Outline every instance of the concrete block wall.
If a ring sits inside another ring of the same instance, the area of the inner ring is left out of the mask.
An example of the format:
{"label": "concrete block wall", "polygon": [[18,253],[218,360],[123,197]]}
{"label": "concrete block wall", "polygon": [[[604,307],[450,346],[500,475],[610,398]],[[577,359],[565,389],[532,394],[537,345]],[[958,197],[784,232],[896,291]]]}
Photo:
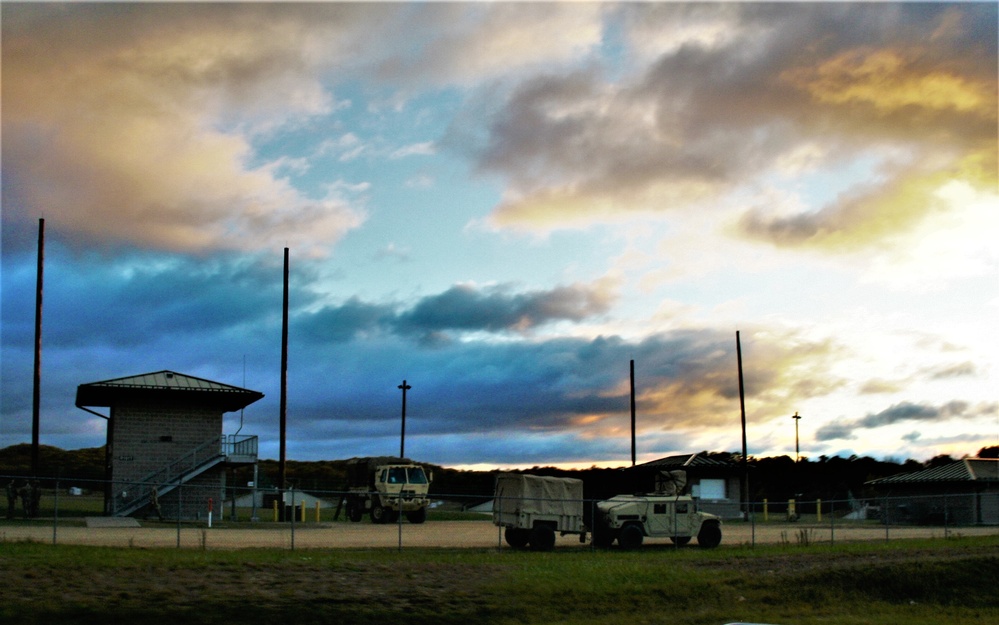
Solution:
{"label": "concrete block wall", "polygon": [[[202,406],[182,403],[159,403],[154,405],[130,404],[115,405],[112,414],[112,470],[113,492],[118,493],[188,454],[210,440],[219,440],[222,434],[223,418],[219,410]],[[209,497],[218,502],[225,488],[225,465],[221,465],[195,478],[178,490],[163,494],[160,498],[161,510],[166,518],[178,518],[178,496],[182,497],[179,510],[181,519],[206,518]],[[142,517],[153,513],[148,507],[135,513]]]}
{"label": "concrete block wall", "polygon": [[112,416],[113,440],[112,456],[113,480],[117,482],[127,482],[141,480],[153,472],[186,455],[209,439],[221,437],[222,431],[222,413],[202,406],[164,404],[151,406],[135,405],[115,406]]}

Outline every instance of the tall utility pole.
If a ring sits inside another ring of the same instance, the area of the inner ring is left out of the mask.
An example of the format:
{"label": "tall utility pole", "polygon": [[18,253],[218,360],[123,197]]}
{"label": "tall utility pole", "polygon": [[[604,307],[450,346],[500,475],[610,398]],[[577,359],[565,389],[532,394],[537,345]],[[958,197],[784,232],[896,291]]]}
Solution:
{"label": "tall utility pole", "polygon": [[34,348],[33,399],[32,426],[32,438],[31,459],[32,475],[37,477],[39,470],[40,429],[40,396],[41,372],[42,320],[44,253],[44,219],[40,218],[39,223],[37,257],[36,292]]}
{"label": "tall utility pole", "polygon": [[792,417],[795,423],[795,431],[796,453],[796,463],[798,463],[800,457],[799,436],[799,422],[801,418],[797,411],[796,411]]}
{"label": "tall utility pole", "polygon": [[741,349],[740,332],[736,331],[738,376],[742,433],[742,457],[741,462],[742,466],[743,480],[744,513],[748,516],[749,494],[748,463],[745,399]]}
{"label": "tall utility pole", "polygon": [[636,412],[635,389],[635,363],[633,359],[630,362],[630,397],[631,419],[631,454],[632,466],[636,466]]}
{"label": "tall utility pole", "polygon": [[288,340],[289,277],[289,250],[286,246],[284,251],[282,325],[281,369],[280,380],[280,406],[279,410],[280,432],[279,486],[279,490],[283,493],[286,486],[286,448],[287,392]]}
{"label": "tall utility pole", "polygon": [[400,458],[404,458],[405,454],[404,450],[405,444],[405,434],[406,412],[406,398],[407,390],[413,388],[407,384],[406,380],[403,380],[402,384],[397,387],[402,391],[402,403],[401,420],[402,424],[401,429]]}

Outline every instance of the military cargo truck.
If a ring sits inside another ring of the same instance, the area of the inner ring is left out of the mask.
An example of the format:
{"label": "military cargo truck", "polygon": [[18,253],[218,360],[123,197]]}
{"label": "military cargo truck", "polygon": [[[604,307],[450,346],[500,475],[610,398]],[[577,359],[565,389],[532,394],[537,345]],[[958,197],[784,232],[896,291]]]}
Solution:
{"label": "military cargo truck", "polygon": [[595,546],[608,547],[616,541],[621,548],[632,549],[639,547],[645,537],[667,537],[678,545],[686,545],[695,535],[699,546],[706,548],[715,548],[721,543],[721,519],[715,515],[697,511],[695,499],[683,493],[686,482],[686,473],[682,471],[662,472],[657,480],[655,493],[628,495],[619,495],[597,503],[593,525],[593,542]]}
{"label": "military cargo truck", "polygon": [[581,543],[586,541],[586,528],[583,521],[583,483],[580,479],[549,477],[510,473],[497,475],[494,494],[493,511],[493,521],[496,526],[505,528],[504,535],[506,542],[512,547],[521,549],[527,547],[535,551],[548,551],[554,547],[556,535],[579,534]]}
{"label": "military cargo truck", "polygon": [[347,518],[353,522],[359,522],[367,512],[374,523],[394,523],[402,513],[410,523],[423,523],[426,519],[426,514],[429,503],[428,492],[432,477],[425,472],[422,466],[407,458],[387,457],[375,457],[353,458],[347,461],[347,491],[345,498]]}
{"label": "military cargo truck", "polygon": [[583,482],[577,479],[535,476],[526,474],[501,474],[497,476],[493,506],[493,523],[504,528],[505,541],[513,547],[544,551],[552,549],[557,535],[579,534],[581,542],[585,542],[588,531],[592,532],[593,546],[609,547],[616,542],[623,549],[638,548],[646,537],[670,539],[679,546],[685,545],[695,536],[700,547],[711,548],[718,546],[721,540],[721,522],[717,516],[698,511],[695,499],[683,493],[686,485],[686,473],[682,471],[662,472],[657,478],[654,493],[618,495],[606,500],[596,502],[591,526],[587,527],[584,518]]}

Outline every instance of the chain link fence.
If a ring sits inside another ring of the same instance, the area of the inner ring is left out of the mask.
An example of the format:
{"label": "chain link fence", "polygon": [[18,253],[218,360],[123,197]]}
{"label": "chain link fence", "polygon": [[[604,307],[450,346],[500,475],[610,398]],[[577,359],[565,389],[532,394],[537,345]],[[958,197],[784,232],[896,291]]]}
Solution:
{"label": "chain link fence", "polygon": [[[8,499],[0,523],[0,542],[23,541],[144,548],[163,547],[208,549],[276,548],[289,549],[332,548],[366,549],[443,548],[508,548],[502,529],[493,524],[493,493],[461,494],[432,493],[425,519],[398,514],[375,517],[368,511],[349,520],[344,504],[348,491],[292,488],[284,490],[229,487],[208,497],[201,491],[194,493],[202,501],[195,514],[182,514],[181,502],[191,500],[182,485],[150,502],[128,517],[112,516],[111,487],[104,481],[66,478],[36,480],[0,475]],[[999,492],[875,497],[862,500],[759,501],[746,504],[739,516],[722,519],[722,545],[802,545],[999,534]],[[559,535],[554,548],[593,549],[587,533]],[[594,517],[597,500],[576,501],[588,521]],[[678,548],[670,539],[646,538],[648,548]],[[710,512],[714,503],[732,510],[731,502],[699,501],[700,509]]]}

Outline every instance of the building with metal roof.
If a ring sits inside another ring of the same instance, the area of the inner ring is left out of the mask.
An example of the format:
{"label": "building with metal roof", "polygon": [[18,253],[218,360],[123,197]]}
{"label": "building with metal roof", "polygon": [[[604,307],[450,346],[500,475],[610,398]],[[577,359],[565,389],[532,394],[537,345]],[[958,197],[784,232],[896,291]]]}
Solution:
{"label": "building with metal roof", "polygon": [[[75,406],[107,420],[105,513],[117,516],[159,514],[175,518],[190,518],[206,515],[210,499],[216,506],[223,499],[227,466],[257,463],[257,436],[223,434],[223,414],[242,409],[263,397],[262,393],[171,371],[165,370],[79,385]],[[94,407],[110,409],[106,415],[96,411]]]}
{"label": "building with metal roof", "polygon": [[943,522],[958,525],[999,525],[999,459],[981,458],[966,458],[951,463],[910,473],[894,475],[869,481],[867,485],[872,486],[884,499],[883,508],[887,521],[897,523],[932,524]]}
{"label": "building with metal roof", "polygon": [[687,488],[690,494],[699,500],[699,509],[728,519],[743,518],[741,506],[742,500],[742,483],[743,467],[737,463],[715,459],[698,453],[666,457],[640,464],[630,469],[640,479],[650,483],[649,490],[659,472],[665,471],[684,470],[687,475]]}

